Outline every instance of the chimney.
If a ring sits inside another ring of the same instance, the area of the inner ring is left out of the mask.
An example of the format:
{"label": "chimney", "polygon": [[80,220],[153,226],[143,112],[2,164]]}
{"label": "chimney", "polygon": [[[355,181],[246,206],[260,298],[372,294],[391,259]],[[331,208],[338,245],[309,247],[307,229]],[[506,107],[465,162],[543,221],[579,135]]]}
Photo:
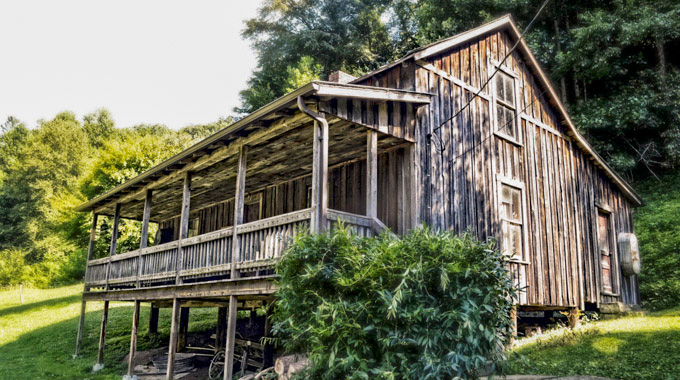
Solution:
{"label": "chimney", "polygon": [[356,77],[342,71],[334,71],[329,75],[328,80],[328,81],[332,82],[341,83],[343,84],[348,83],[356,79]]}

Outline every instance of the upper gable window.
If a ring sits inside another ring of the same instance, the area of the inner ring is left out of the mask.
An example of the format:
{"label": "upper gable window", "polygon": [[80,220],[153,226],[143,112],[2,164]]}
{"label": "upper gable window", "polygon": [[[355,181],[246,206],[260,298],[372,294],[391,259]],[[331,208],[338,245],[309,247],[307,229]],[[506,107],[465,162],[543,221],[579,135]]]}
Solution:
{"label": "upper gable window", "polygon": [[511,76],[499,70],[495,75],[494,85],[496,116],[496,123],[495,130],[496,134],[516,143],[520,143],[520,138],[518,128],[518,122],[516,116],[517,106],[516,108],[515,85],[515,79]]}

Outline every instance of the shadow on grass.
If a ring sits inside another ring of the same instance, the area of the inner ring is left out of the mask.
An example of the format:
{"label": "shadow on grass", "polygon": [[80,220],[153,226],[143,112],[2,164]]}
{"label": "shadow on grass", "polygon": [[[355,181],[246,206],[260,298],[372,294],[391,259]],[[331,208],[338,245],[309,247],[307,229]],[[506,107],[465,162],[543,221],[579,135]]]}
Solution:
{"label": "shadow on grass", "polygon": [[609,377],[619,379],[679,379],[678,365],[680,361],[680,330],[669,330],[656,331],[610,332],[594,332],[576,337],[571,341],[558,339],[549,343],[541,343],[519,349],[518,353],[524,356],[524,361],[515,353],[511,358],[513,373],[556,375],[564,376],[575,375],[588,375]]}
{"label": "shadow on grass", "polygon": [[29,311],[33,309],[39,309],[45,307],[59,307],[67,305],[81,300],[81,295],[77,295],[67,296],[29,303],[24,304],[2,309],[0,309],[0,317],[5,317],[14,314],[18,314],[23,313]]}
{"label": "shadow on grass", "polygon": [[[120,379],[127,367],[122,361],[129,351],[132,310],[132,306],[112,304],[109,313],[105,351],[105,369],[93,374],[92,367],[96,362],[102,310],[86,312],[85,327],[80,358],[73,359],[78,321],[77,316],[22,334],[15,340],[0,346],[0,380],[12,379]],[[170,309],[161,309],[160,314],[158,335],[147,336],[149,306],[142,306],[140,314],[140,325],[138,339],[138,351],[161,347],[167,347],[170,328]],[[216,322],[216,310],[192,310],[192,319],[190,323],[190,332],[213,329]],[[73,296],[38,302],[32,305],[38,304],[52,306],[80,301],[80,296]],[[12,314],[31,309],[31,304],[21,306],[22,310],[13,310]]]}

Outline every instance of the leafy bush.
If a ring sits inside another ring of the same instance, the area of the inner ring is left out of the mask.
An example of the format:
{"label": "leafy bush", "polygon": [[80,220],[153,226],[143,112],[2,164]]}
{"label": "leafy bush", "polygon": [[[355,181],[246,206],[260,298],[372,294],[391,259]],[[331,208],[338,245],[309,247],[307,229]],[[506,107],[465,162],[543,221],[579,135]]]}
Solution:
{"label": "leafy bush", "polygon": [[25,259],[24,261],[25,252],[14,249],[8,249],[6,250],[0,250],[0,287],[4,287],[18,284],[22,282],[26,274]]}
{"label": "leafy bush", "polygon": [[640,288],[642,301],[647,307],[655,309],[666,308],[680,305],[680,226],[680,181],[680,174],[669,174],[661,178],[661,182],[651,179],[637,186],[647,204],[636,212],[635,217],[636,233],[639,239],[641,259]]}
{"label": "leafy bush", "polygon": [[384,234],[373,239],[356,236],[341,226],[338,230],[320,235],[299,234],[277,266],[280,287],[274,317],[273,331],[285,350],[292,353],[308,353],[312,365],[304,377],[322,379],[362,379],[374,378],[395,379],[471,377],[481,368],[490,363],[493,370],[502,372],[505,345],[511,334],[511,299],[515,292],[501,254],[494,250],[492,243],[480,243],[470,235],[456,236],[450,233],[435,233],[426,228],[418,229],[403,237]]}

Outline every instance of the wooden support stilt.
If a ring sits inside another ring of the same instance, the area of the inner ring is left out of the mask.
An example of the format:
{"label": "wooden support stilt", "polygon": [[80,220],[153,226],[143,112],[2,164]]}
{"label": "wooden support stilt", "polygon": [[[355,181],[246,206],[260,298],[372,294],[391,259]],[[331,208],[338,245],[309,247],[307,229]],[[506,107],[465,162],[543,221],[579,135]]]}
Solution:
{"label": "wooden support stilt", "polygon": [[224,375],[223,380],[232,380],[233,374],[234,353],[237,316],[237,303],[238,301],[237,296],[232,295],[229,300],[229,304],[226,339],[225,360]]}
{"label": "wooden support stilt", "polygon": [[[273,308],[273,304],[269,302],[266,306],[265,311],[264,333],[264,337],[268,338],[271,337],[271,316]],[[273,354],[272,345],[265,341],[264,348],[264,355],[265,369],[273,365]]]}
{"label": "wooden support stilt", "polygon": [[101,324],[99,346],[98,351],[97,362],[93,369],[95,371],[101,370],[104,366],[104,353],[106,333],[109,305],[109,301],[104,301],[104,305]]}
{"label": "wooden support stilt", "polygon": [[136,352],[137,346],[140,306],[141,302],[135,299],[134,304],[131,333],[130,350],[128,361],[128,369],[127,374],[128,378],[132,378],[133,373],[134,369],[134,360]]}
{"label": "wooden support stilt", "polygon": [[169,346],[168,353],[168,357],[166,379],[169,380],[173,380],[174,376],[174,372],[176,351],[178,337],[179,321],[180,306],[180,302],[177,298],[173,298],[173,302],[171,328]]}
{"label": "wooden support stilt", "polygon": [[324,232],[327,228],[328,200],[328,124],[314,120],[313,147],[312,187],[312,199],[311,203],[312,209],[312,218],[310,228],[312,233]]}
{"label": "wooden support stilt", "polygon": [[227,313],[228,308],[224,307],[218,307],[216,335],[215,352],[216,352],[223,348],[225,344],[226,333]]}
{"label": "wooden support stilt", "polygon": [[[81,303],[81,310],[78,327],[76,343],[76,347],[74,355],[73,354],[74,358],[80,355],[82,340],[84,332],[85,319],[86,311],[86,301],[83,299]],[[90,238],[88,247],[87,262],[88,262],[92,259],[94,250],[96,235],[96,231],[98,219],[98,214],[93,212],[93,216],[92,221]],[[85,275],[85,279],[84,292],[88,290],[87,284],[88,276],[88,266],[86,262]]]}
{"label": "wooden support stilt", "polygon": [[157,334],[158,330],[159,308],[155,306],[152,304],[150,308],[149,322],[148,329],[148,335]]}
{"label": "wooden support stilt", "polygon": [[518,310],[517,312],[518,307],[516,304],[512,309],[510,314],[512,326],[512,331],[510,343],[511,347],[514,343],[514,342],[518,335]]}
{"label": "wooden support stilt", "polygon": [[188,307],[182,307],[180,311],[179,329],[178,336],[177,352],[183,352],[187,345],[187,335],[189,322],[190,308]]}
{"label": "wooden support stilt", "polygon": [[581,313],[578,307],[570,307],[568,313],[568,323],[570,328],[576,328],[580,326],[580,317]]}
{"label": "wooden support stilt", "polygon": [[237,231],[238,226],[243,223],[244,213],[244,206],[245,186],[247,166],[247,158],[248,146],[242,146],[239,152],[234,205],[234,216],[232,242],[232,255],[231,278],[237,278],[239,274],[236,268],[237,263],[241,261],[240,237]]}

